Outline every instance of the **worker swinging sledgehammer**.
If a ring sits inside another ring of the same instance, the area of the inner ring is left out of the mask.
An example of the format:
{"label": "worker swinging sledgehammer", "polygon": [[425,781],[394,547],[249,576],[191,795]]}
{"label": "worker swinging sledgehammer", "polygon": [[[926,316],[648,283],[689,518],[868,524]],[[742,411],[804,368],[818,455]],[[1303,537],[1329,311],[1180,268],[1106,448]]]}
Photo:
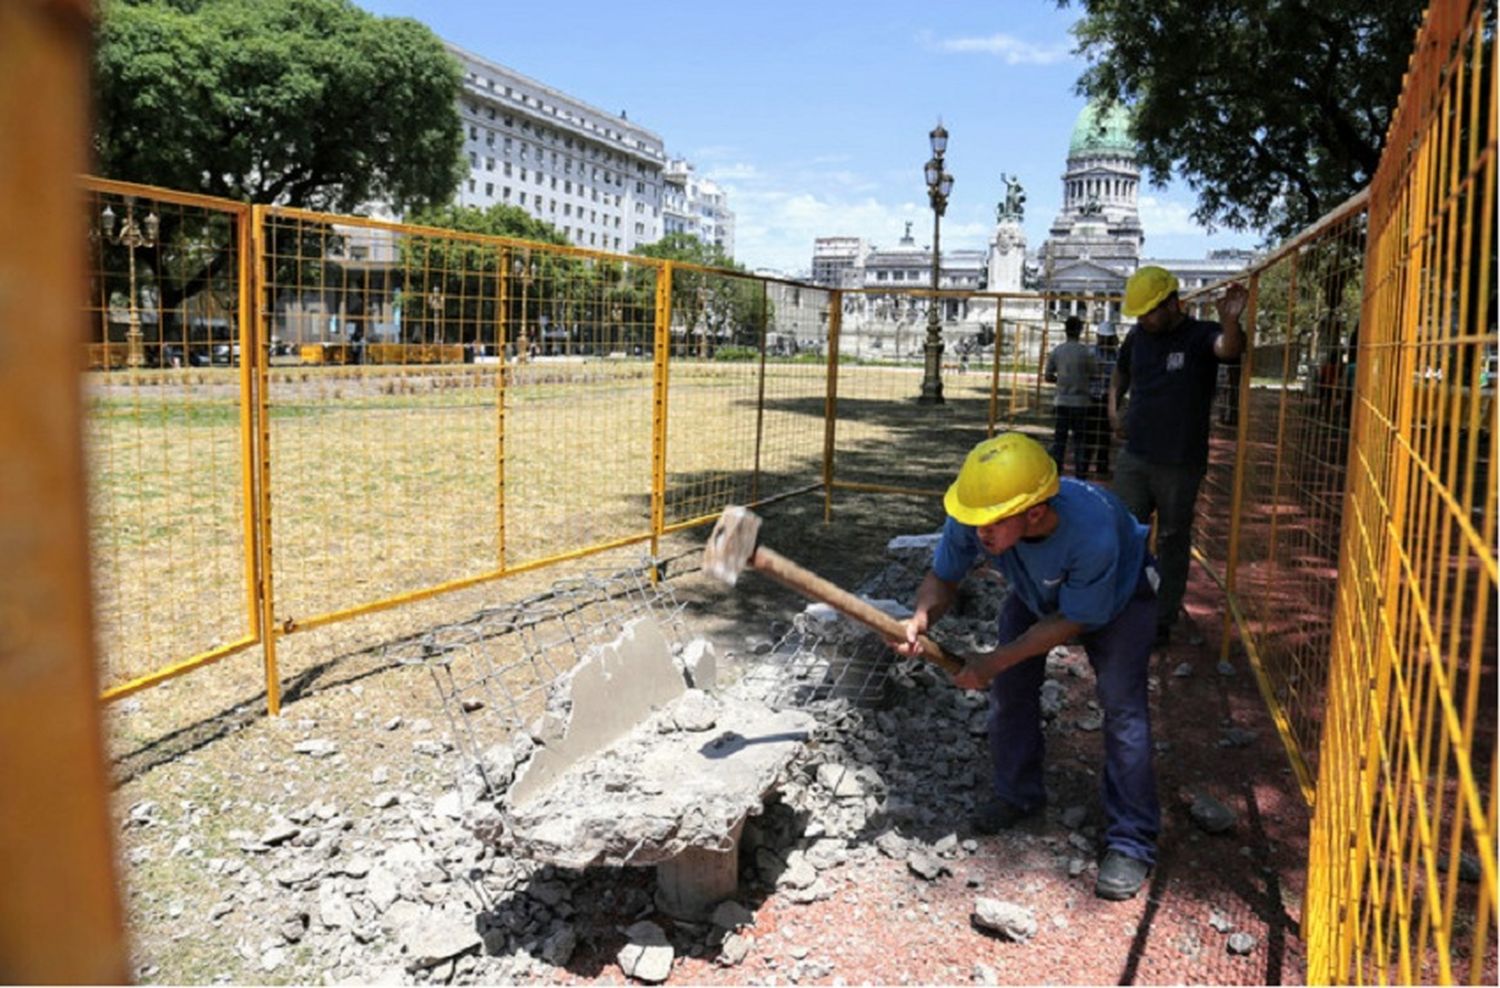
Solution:
{"label": "worker swinging sledgehammer", "polygon": [[1094,889],[1102,899],[1125,900],[1137,894],[1154,864],[1161,820],[1154,773],[1147,682],[1156,616],[1157,573],[1146,547],[1147,531],[1112,493],[1075,479],[1059,479],[1056,463],[1039,443],[1020,433],[1003,433],[974,447],[945,497],[947,519],[929,571],[918,589],[913,616],[904,623],[905,639],[891,642],[900,655],[915,656],[929,628],[954,604],[963,576],[981,560],[1002,574],[1010,587],[997,619],[1000,646],[991,652],[965,656],[953,679],[961,688],[990,690],[989,740],[994,768],[994,792],[973,819],[976,831],[995,834],[1043,811],[1045,800],[1040,694],[1048,651],[1073,639],[1081,640],[1096,674],[1105,748],[1102,797],[1107,820],[1106,848]]}

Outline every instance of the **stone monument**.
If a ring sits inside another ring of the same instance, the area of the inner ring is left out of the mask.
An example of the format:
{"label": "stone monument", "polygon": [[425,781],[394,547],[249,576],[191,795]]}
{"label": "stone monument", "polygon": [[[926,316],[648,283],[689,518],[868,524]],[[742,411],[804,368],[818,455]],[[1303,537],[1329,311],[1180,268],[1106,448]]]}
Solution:
{"label": "stone monument", "polygon": [[1021,224],[1024,217],[1025,194],[1017,176],[1008,176],[1002,172],[1001,180],[1006,186],[1006,196],[996,205],[996,227],[990,243],[987,277],[987,287],[989,291],[1011,292],[1021,290],[1026,246],[1025,234]]}

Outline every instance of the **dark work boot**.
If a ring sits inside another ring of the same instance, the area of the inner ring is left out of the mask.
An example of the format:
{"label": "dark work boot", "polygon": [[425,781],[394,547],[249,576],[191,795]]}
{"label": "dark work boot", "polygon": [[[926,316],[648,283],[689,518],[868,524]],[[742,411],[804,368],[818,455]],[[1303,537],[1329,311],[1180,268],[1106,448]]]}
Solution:
{"label": "dark work boot", "polygon": [[1099,868],[1095,888],[1096,896],[1107,900],[1123,901],[1134,897],[1143,885],[1151,869],[1147,863],[1114,850],[1109,850]]}

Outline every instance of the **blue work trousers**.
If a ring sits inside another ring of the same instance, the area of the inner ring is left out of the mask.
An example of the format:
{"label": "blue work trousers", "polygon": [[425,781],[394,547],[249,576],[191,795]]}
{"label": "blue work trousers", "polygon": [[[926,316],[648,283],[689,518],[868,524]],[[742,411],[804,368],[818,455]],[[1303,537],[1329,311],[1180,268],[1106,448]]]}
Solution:
{"label": "blue work trousers", "polygon": [[[1154,865],[1161,819],[1154,772],[1147,681],[1156,617],[1156,595],[1143,574],[1134,597],[1109,624],[1080,636],[1096,676],[1098,701],[1104,713],[1103,736],[1105,752],[1102,798],[1107,820],[1106,841],[1108,848]],[[991,707],[988,729],[996,794],[1002,801],[1024,810],[1040,808],[1046,801],[1043,773],[1044,741],[1039,693],[1045,677],[1046,657],[1041,654],[1003,671],[990,685]],[[1013,592],[1003,602],[997,625],[1001,642],[1009,642],[1022,635],[1037,619]]]}

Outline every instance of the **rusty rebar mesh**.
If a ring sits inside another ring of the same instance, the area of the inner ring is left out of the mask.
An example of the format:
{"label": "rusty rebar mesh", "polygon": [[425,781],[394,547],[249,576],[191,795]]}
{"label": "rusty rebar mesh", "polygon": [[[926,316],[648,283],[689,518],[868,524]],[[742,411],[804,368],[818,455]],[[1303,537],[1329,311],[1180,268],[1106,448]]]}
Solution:
{"label": "rusty rebar mesh", "polygon": [[423,665],[430,671],[466,764],[479,765],[484,751],[508,738],[546,709],[548,688],[594,649],[615,639],[629,622],[645,616],[655,621],[675,651],[687,641],[681,606],[665,580],[651,581],[655,561],[644,558],[638,566],[621,571],[589,573],[558,582],[546,591],[517,601],[484,609],[464,621],[444,625],[388,646],[387,655],[396,662]]}

